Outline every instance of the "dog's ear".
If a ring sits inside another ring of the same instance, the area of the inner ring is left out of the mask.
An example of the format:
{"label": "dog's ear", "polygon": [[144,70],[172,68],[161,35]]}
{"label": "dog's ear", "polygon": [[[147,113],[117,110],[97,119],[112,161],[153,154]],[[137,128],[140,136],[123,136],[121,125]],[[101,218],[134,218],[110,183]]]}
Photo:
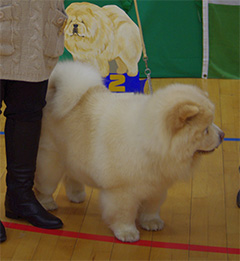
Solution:
{"label": "dog's ear", "polygon": [[171,131],[176,131],[180,129],[184,126],[196,116],[198,115],[199,111],[199,109],[197,105],[191,104],[185,103],[187,104],[181,104],[175,107],[169,114],[168,119],[167,119],[171,129],[173,130]]}
{"label": "dog's ear", "polygon": [[196,105],[192,105],[187,104],[183,105],[179,108],[179,119],[182,123],[186,123],[187,122],[197,115],[199,113],[199,109]]}

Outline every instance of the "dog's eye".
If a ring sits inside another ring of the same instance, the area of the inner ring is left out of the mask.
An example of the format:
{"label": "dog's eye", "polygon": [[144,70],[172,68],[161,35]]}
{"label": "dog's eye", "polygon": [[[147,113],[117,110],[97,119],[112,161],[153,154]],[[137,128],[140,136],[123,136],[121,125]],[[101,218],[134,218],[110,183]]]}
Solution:
{"label": "dog's eye", "polygon": [[206,135],[209,133],[209,127],[207,127],[204,132]]}

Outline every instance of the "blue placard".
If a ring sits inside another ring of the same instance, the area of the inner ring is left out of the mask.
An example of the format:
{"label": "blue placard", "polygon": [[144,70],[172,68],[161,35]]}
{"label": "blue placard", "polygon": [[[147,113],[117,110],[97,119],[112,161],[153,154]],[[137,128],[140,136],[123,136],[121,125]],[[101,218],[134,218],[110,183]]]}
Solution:
{"label": "blue placard", "polygon": [[140,93],[144,93],[144,89],[146,81],[146,79],[140,80],[139,77],[139,73],[135,76],[130,76],[126,74],[128,73],[123,74],[111,73],[105,78],[104,79],[103,77],[105,86],[112,92],[116,92],[119,93],[123,92]]}

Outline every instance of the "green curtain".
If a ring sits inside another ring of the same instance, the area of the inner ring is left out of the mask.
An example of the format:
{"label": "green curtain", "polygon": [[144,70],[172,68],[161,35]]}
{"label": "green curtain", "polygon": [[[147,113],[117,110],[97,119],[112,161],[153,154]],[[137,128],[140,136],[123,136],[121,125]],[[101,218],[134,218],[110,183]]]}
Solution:
{"label": "green curtain", "polygon": [[240,65],[239,61],[240,53],[240,26],[239,28],[240,20],[240,6],[229,5],[213,4],[209,4],[209,61],[208,78],[221,78],[240,79]]}

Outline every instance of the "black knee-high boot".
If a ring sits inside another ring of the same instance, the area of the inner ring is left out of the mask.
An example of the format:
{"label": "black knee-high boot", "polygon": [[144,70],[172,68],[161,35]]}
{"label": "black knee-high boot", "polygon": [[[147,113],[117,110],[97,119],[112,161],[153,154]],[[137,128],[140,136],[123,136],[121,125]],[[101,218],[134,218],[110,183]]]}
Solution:
{"label": "black knee-high boot", "polygon": [[1,221],[0,222],[0,243],[5,241],[6,239],[6,234],[5,229]]}
{"label": "black knee-high boot", "polygon": [[[0,243],[5,241],[6,239],[6,232],[4,227],[1,221],[0,222]],[[2,82],[0,79],[0,116],[2,112],[1,110],[2,104],[2,102],[4,91],[2,87]]]}
{"label": "black knee-high boot", "polygon": [[36,161],[39,141],[41,126],[41,120],[25,121],[18,121],[10,117],[6,119],[5,132],[6,147],[7,161],[7,190],[5,204],[6,216],[9,218],[23,218],[33,225],[42,228],[53,229],[60,228],[64,225],[61,220],[45,210],[37,200],[32,189],[34,181],[34,175],[36,167]]}

